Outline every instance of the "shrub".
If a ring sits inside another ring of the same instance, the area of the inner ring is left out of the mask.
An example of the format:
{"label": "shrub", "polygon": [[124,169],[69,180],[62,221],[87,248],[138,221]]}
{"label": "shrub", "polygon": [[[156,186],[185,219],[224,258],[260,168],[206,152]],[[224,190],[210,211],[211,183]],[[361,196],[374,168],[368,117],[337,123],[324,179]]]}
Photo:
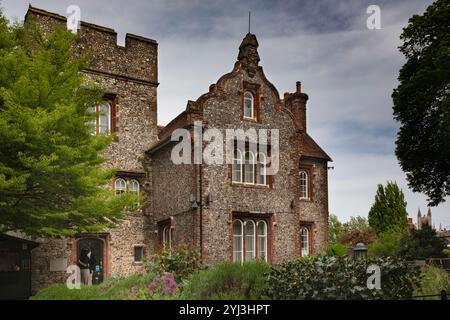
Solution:
{"label": "shrub", "polygon": [[267,289],[266,277],[270,270],[270,266],[267,263],[259,261],[241,264],[226,262],[217,265],[209,269],[201,271],[193,275],[183,284],[183,288],[181,296],[182,299],[202,299],[200,300],[210,299],[264,299],[264,293]]}
{"label": "shrub", "polygon": [[178,283],[185,279],[190,275],[201,268],[200,256],[198,252],[182,245],[176,247],[164,249],[158,252],[148,264],[147,269],[150,273],[157,274],[162,276],[166,273],[170,273],[174,274],[175,279]]}
{"label": "shrub", "polygon": [[347,255],[347,249],[344,245],[339,243],[334,243],[336,244],[330,244],[327,246],[326,253],[329,256],[333,256],[342,257]]}
{"label": "shrub", "polygon": [[[414,292],[414,295],[418,296],[425,295],[434,295],[439,294],[443,290],[450,292],[450,285],[447,272],[443,269],[431,266],[428,266],[422,269],[423,275],[420,285]],[[438,297],[426,297],[422,299],[441,299]]]}
{"label": "shrub", "polygon": [[[419,273],[417,268],[409,267],[406,261],[396,258],[382,258],[370,261],[352,259],[340,257],[318,256],[309,258],[302,258],[285,263],[277,267],[273,267],[268,278],[268,296],[273,299],[399,299],[410,298],[419,280]],[[368,289],[367,284],[368,276],[367,267],[372,264],[379,265],[381,272],[381,290]]]}
{"label": "shrub", "polygon": [[373,258],[391,256],[397,256],[399,252],[400,246],[400,242],[405,233],[397,231],[389,231],[379,235],[376,241],[368,246],[368,253],[369,257]]}

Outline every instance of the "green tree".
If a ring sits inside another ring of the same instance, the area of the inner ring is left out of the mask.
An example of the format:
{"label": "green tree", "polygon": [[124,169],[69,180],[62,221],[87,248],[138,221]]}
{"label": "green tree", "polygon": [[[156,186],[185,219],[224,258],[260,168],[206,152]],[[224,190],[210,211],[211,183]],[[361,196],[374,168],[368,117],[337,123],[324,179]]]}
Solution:
{"label": "green tree", "polygon": [[137,200],[131,195],[116,197],[113,191],[105,187],[114,175],[113,170],[104,170],[100,167],[105,160],[100,155],[113,139],[106,135],[91,135],[91,128],[87,123],[96,116],[88,113],[89,108],[101,100],[103,93],[99,88],[87,82],[81,71],[87,62],[88,56],[77,57],[74,47],[75,36],[61,28],[45,35],[35,26],[11,25],[0,11],[0,232],[20,230],[30,234],[54,236],[67,235],[85,231],[94,232],[112,226],[121,219],[124,207]]}
{"label": "green tree", "polygon": [[407,219],[406,202],[402,191],[395,182],[388,182],[385,188],[381,183],[378,187],[374,203],[369,212],[368,218],[369,224],[373,229],[377,235],[392,230],[405,230],[407,223]]}
{"label": "green tree", "polygon": [[399,85],[392,93],[394,118],[401,123],[396,143],[396,155],[403,170],[406,174],[409,186],[416,192],[424,192],[428,197],[429,205],[433,206],[445,201],[446,195],[450,195],[450,24],[450,5],[448,0],[438,0],[429,6],[423,15],[414,15],[400,37],[403,42],[399,49],[405,56],[407,61],[399,72]]}
{"label": "green tree", "polygon": [[337,216],[333,214],[329,214],[329,235],[328,239],[329,243],[330,243],[334,244],[339,242],[342,235],[342,224],[339,220]]}
{"label": "green tree", "polygon": [[423,259],[441,257],[445,256],[443,252],[446,247],[446,243],[445,239],[437,236],[436,231],[429,226],[425,225],[419,230],[414,229],[409,232],[406,236],[401,239],[400,243],[399,254],[407,259]]}
{"label": "green tree", "polygon": [[397,256],[399,255],[400,245],[401,239],[405,236],[406,230],[403,231],[403,232],[395,230],[389,230],[389,231],[382,233],[378,235],[376,241],[368,246],[368,253],[369,257],[380,257]]}

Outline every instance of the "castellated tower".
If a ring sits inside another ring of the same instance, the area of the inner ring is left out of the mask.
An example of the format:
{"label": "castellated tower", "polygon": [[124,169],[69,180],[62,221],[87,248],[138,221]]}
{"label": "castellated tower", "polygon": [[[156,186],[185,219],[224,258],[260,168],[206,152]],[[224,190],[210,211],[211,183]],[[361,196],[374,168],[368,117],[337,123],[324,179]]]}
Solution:
{"label": "castellated tower", "polygon": [[[103,103],[95,108],[107,108],[107,117],[97,117],[95,133],[112,133],[117,137],[103,154],[107,159],[105,167],[112,167],[118,170],[115,180],[111,182],[111,187],[127,189],[136,188],[141,192],[146,192],[147,178],[142,161],[144,152],[157,141],[157,92],[158,82],[157,55],[158,43],[154,40],[131,34],[126,34],[125,46],[117,45],[117,33],[112,29],[82,21],[79,26],[76,46],[80,53],[93,52],[88,64],[83,71],[88,81],[93,81],[103,87],[106,91]],[[64,283],[67,277],[66,270],[68,265],[76,263],[80,249],[88,247],[97,258],[96,264],[97,284],[110,276],[128,275],[143,269],[143,261],[149,253],[144,232],[146,218],[145,209],[129,213],[122,224],[116,228],[97,234],[81,234],[67,239],[32,239],[40,244],[32,253],[33,266],[32,273],[32,291],[34,292],[53,283]],[[57,25],[66,28],[67,21],[66,17],[30,6],[25,17],[25,24],[34,23],[46,33],[51,32]]]}

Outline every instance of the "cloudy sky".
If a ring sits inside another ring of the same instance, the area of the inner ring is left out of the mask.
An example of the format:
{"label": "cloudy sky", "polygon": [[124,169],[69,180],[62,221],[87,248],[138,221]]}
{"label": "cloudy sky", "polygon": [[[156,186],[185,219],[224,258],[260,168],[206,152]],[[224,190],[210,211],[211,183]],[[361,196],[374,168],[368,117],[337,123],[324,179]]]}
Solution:
{"label": "cloudy sky", "polygon": [[[308,130],[315,139],[332,157],[334,169],[329,172],[329,210],[345,221],[351,216],[360,215],[366,216],[373,202],[377,184],[392,180],[396,180],[406,194],[409,215],[415,218],[419,207],[426,212],[426,196],[410,192],[394,154],[394,145],[398,124],[392,119],[392,104],[390,96],[397,83],[397,74],[404,61],[398,50],[400,33],[411,15],[423,12],[432,0],[346,0],[248,1],[236,0],[218,1],[108,0],[0,0],[7,16],[11,19],[23,19],[29,3],[43,9],[65,15],[67,6],[74,3],[80,7],[82,20],[113,28],[118,32],[118,42],[123,43],[126,32],[153,38],[159,42],[158,123],[166,124],[184,109],[188,99],[194,100],[223,74],[231,70],[236,59],[239,45],[248,28],[248,11],[252,12],[252,32],[258,36],[261,63],[267,76],[275,85],[281,94],[286,91],[293,91],[297,80],[302,81],[303,91],[309,94],[308,111]],[[434,225],[450,228],[450,198],[446,203],[432,209]],[[381,30],[370,30],[366,28],[367,8],[371,3],[381,7]]]}

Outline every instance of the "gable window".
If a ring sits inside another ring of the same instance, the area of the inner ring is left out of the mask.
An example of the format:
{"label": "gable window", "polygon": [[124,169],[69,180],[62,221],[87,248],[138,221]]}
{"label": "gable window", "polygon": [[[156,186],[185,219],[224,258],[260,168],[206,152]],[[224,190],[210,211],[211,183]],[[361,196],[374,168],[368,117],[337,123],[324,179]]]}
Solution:
{"label": "gable window", "polygon": [[260,152],[257,157],[256,176],[256,183],[259,185],[266,185],[266,169],[267,171],[266,164],[266,156],[264,153]]}
{"label": "gable window", "polygon": [[303,199],[309,199],[309,193],[308,195],[309,189],[309,179],[308,172],[306,171],[301,171],[299,174],[300,198]]}
{"label": "gable window", "polygon": [[96,114],[96,118],[90,121],[91,129],[91,133],[95,135],[98,134],[109,134],[111,131],[111,114],[112,108],[110,103],[106,102],[102,102],[101,104],[94,106],[90,109],[90,113]]}
{"label": "gable window", "polygon": [[141,244],[140,246],[135,246],[134,249],[134,262],[138,263],[142,263],[143,261],[144,252],[144,248]]}
{"label": "gable window", "polygon": [[245,154],[245,169],[244,167],[245,173],[245,181],[243,181],[247,184],[253,184],[254,182],[254,159],[254,155],[252,152],[248,151]]}
{"label": "gable window", "polygon": [[306,227],[302,227],[301,230],[301,255],[302,257],[307,256],[310,254],[310,250],[309,249],[310,245],[309,240],[309,229]]}
{"label": "gable window", "polygon": [[266,149],[259,152],[256,150],[250,151],[249,144],[245,144],[245,150],[239,150],[236,142],[234,152],[233,161],[231,168],[231,179],[233,184],[239,184],[261,186],[269,186],[269,180],[267,176],[267,160]]}
{"label": "gable window", "polygon": [[239,263],[248,262],[257,259],[261,259],[267,262],[267,224],[265,220],[243,219],[235,219],[233,222],[233,261]]}
{"label": "gable window", "polygon": [[232,182],[236,182],[241,183],[242,181],[242,153],[239,149],[235,149],[234,152],[233,162],[232,167]]}
{"label": "gable window", "polygon": [[120,178],[119,178],[115,180],[115,190],[117,195],[118,195],[122,194],[126,192],[126,181],[124,179]]}
{"label": "gable window", "polygon": [[255,110],[253,109],[255,108],[254,103],[254,97],[252,93],[248,91],[247,90],[244,94],[244,118],[253,119],[254,119]]}

